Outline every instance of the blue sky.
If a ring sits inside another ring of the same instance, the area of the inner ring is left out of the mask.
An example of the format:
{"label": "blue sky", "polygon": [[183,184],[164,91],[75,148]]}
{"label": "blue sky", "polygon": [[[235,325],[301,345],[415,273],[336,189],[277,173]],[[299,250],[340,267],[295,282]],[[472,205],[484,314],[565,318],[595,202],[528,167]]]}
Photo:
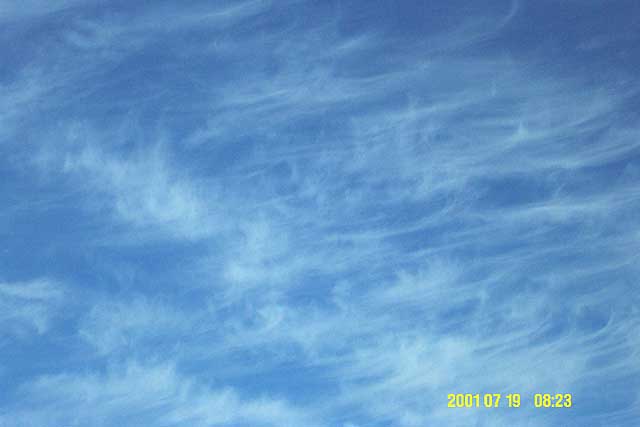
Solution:
{"label": "blue sky", "polygon": [[[0,427],[159,426],[223,427],[636,426],[640,417],[640,77],[640,3],[633,1],[285,1],[147,2],[57,0],[1,1],[0,7]],[[518,409],[447,409],[448,393],[521,393],[524,405]],[[533,393],[573,393],[572,409],[533,409]]]}

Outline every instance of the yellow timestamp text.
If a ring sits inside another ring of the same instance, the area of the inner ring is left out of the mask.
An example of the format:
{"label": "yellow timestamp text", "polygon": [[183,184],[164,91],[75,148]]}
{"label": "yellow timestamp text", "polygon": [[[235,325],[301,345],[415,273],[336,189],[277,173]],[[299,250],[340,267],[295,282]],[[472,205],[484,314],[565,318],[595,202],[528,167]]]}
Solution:
{"label": "yellow timestamp text", "polygon": [[[448,407],[453,408],[472,408],[476,407],[493,408],[503,407],[518,408],[524,403],[520,393],[512,393],[504,395],[497,393],[474,394],[470,393],[452,393],[447,395],[448,403]],[[573,404],[572,394],[568,393],[536,393],[530,401],[535,408],[571,408]]]}

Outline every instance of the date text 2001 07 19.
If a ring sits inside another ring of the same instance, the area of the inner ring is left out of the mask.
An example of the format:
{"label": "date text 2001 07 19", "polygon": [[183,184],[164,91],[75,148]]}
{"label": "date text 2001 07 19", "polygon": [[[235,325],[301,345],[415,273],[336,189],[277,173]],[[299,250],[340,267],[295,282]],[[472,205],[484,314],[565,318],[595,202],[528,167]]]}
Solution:
{"label": "date text 2001 07 19", "polygon": [[[453,393],[448,395],[448,407],[455,408],[472,408],[476,407],[495,408],[500,407],[501,403],[506,407],[515,408],[521,407],[521,395],[517,393],[507,394],[503,401],[502,394],[498,393],[486,394],[457,394]],[[554,394],[546,393],[538,393],[533,395],[533,403],[535,408],[568,408],[572,407],[572,395],[567,393],[558,393]]]}

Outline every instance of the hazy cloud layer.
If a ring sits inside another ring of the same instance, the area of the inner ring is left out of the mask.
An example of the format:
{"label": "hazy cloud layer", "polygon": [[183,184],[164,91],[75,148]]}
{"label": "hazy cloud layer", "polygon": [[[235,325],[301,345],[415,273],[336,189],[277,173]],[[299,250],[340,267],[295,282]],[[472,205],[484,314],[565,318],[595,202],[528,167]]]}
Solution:
{"label": "hazy cloud layer", "polygon": [[[481,5],[464,2],[276,2],[247,1],[135,4],[112,1],[50,3],[32,0],[19,7],[0,5],[0,156],[0,236],[0,384],[0,426],[428,426],[633,426],[640,417],[640,255],[640,144],[636,3],[496,1]],[[524,405],[518,409],[447,409],[447,393],[522,393]],[[533,409],[533,393],[573,393],[572,409]]]}

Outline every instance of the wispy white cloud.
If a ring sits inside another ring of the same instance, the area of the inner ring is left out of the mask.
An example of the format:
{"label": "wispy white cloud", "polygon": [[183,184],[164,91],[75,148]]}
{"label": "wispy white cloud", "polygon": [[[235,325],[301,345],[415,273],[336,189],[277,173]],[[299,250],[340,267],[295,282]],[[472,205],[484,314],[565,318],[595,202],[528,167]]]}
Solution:
{"label": "wispy white cloud", "polygon": [[[175,351],[180,345],[180,339],[198,331],[196,313],[185,312],[162,300],[156,301],[139,296],[129,298],[125,301],[109,300],[95,303],[90,309],[80,323],[78,334],[102,355],[112,355],[131,354],[137,351],[145,352],[148,347],[153,348],[152,354],[157,354],[164,351]],[[163,348],[157,348],[159,342],[163,344]],[[166,338],[172,339],[169,343]]]}
{"label": "wispy white cloud", "polygon": [[195,426],[226,425],[231,424],[277,426],[314,425],[312,420],[305,419],[301,412],[284,401],[268,397],[244,398],[230,388],[218,388],[200,384],[192,378],[181,373],[172,364],[160,363],[140,363],[131,361],[123,364],[111,366],[103,373],[93,372],[73,374],[59,374],[43,376],[23,386],[19,392],[22,404],[18,404],[10,416],[0,414],[0,422],[20,426],[38,425],[47,426],[69,425],[74,426],[89,424],[97,426],[105,426],[117,423],[155,425],[182,425],[186,423]]}
{"label": "wispy white cloud", "polygon": [[0,20],[11,23],[25,19],[41,17],[53,13],[66,10],[79,5],[81,1],[75,0],[64,0],[56,2],[50,2],[43,0],[26,0],[20,4],[12,3],[3,3],[0,7]]}
{"label": "wispy white cloud", "polygon": [[0,283],[0,321],[4,334],[23,336],[32,333],[42,334],[48,331],[52,320],[63,305],[64,288],[54,281],[46,279],[38,279],[24,282],[6,282]]}
{"label": "wispy white cloud", "polygon": [[215,192],[207,191],[204,184],[193,180],[187,172],[173,168],[168,159],[168,153],[160,142],[144,149],[134,149],[128,152],[112,152],[104,146],[107,137],[83,126],[73,126],[69,132],[69,143],[60,142],[55,150],[47,148],[38,155],[36,163],[48,174],[67,174],[78,188],[83,188],[90,195],[88,208],[107,213],[117,221],[139,229],[155,229],[160,235],[167,234],[177,238],[194,239],[209,235],[216,229],[216,221],[219,217],[215,209]]}
{"label": "wispy white cloud", "polygon": [[[280,20],[276,3],[247,1],[214,6],[199,4],[76,16],[53,28],[45,46],[52,51],[5,79],[2,139],[15,148],[21,135],[30,145],[16,148],[20,162],[59,190],[80,194],[68,211],[71,218],[91,217],[103,233],[86,245],[92,264],[109,257],[110,269],[131,271],[128,283],[108,283],[102,291],[84,290],[86,305],[70,327],[89,361],[109,366],[106,370],[72,369],[27,380],[1,421],[45,425],[314,425],[523,425],[524,415],[537,425],[630,425],[639,407],[636,395],[598,407],[598,392],[604,388],[629,390],[638,384],[638,300],[634,288],[639,253],[638,128],[628,110],[637,95],[632,78],[599,79],[577,66],[570,77],[544,66],[548,52],[534,49],[526,56],[511,50],[502,33],[516,31],[524,4],[513,2],[437,25],[421,25],[420,37],[406,37],[377,25],[349,28],[354,18],[341,8],[317,5],[318,19],[305,21],[307,3],[286,3],[301,18]],[[442,406],[448,392],[518,392],[529,398],[533,392],[572,391],[582,406],[573,412],[450,411]],[[1,324],[47,332],[51,307],[62,300],[53,285],[0,285]],[[299,409],[265,391],[282,387],[281,377],[291,381],[285,398],[310,402]]]}

